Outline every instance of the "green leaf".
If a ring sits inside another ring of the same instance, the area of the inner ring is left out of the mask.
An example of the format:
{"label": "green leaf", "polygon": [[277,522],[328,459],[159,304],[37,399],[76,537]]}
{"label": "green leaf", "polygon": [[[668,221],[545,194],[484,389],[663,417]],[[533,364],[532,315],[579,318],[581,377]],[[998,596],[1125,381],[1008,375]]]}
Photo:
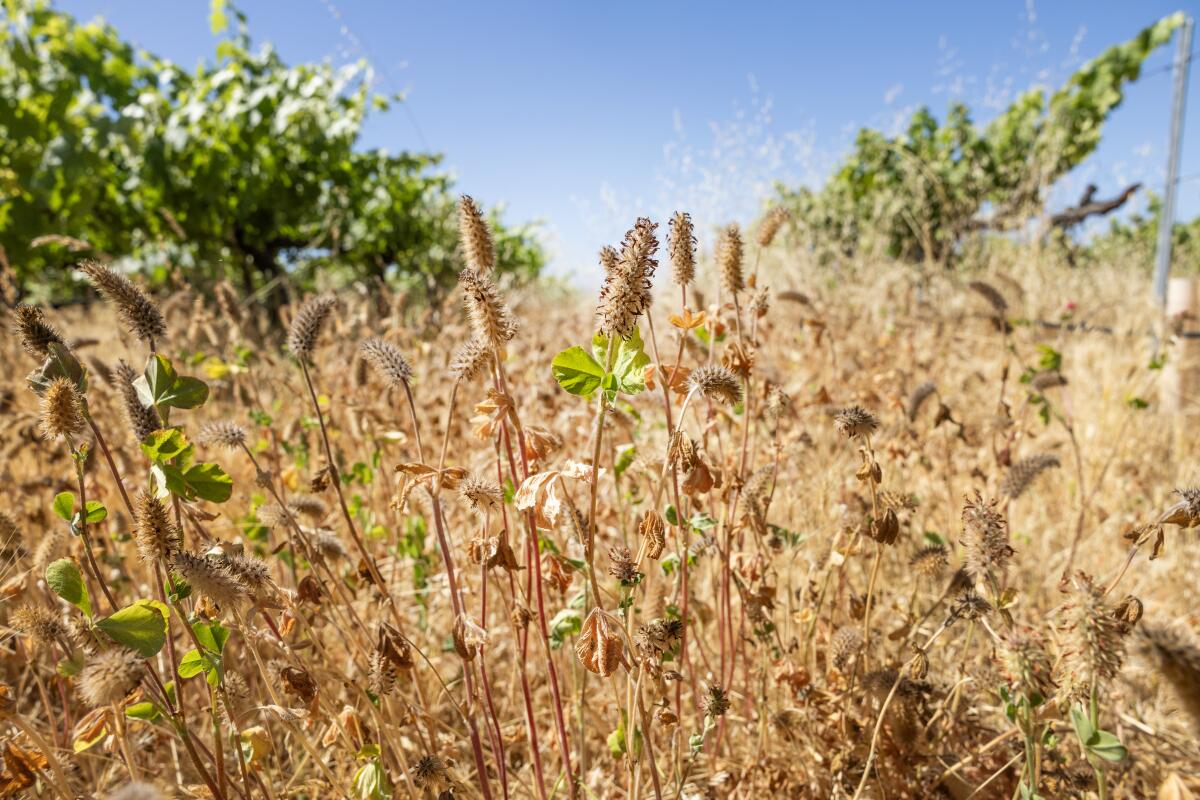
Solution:
{"label": "green leaf", "polygon": [[1086,744],[1096,732],[1088,714],[1082,704],[1074,704],[1069,711],[1074,729],[1081,743]]}
{"label": "green leaf", "polygon": [[56,495],[52,504],[52,508],[56,515],[66,521],[70,522],[74,519],[75,495],[69,491],[64,491]]}
{"label": "green leaf", "polygon": [[184,409],[191,409],[202,405],[207,399],[209,391],[208,386],[200,379],[189,376],[179,376],[159,404]]}
{"label": "green leaf", "polygon": [[620,450],[614,466],[614,473],[618,477],[624,473],[633,462],[636,456],[636,446],[630,445]]}
{"label": "green leaf", "polygon": [[[618,391],[627,394],[637,394],[645,389],[644,367],[650,363],[650,358],[645,352],[639,329],[635,326],[629,338],[618,342],[611,372],[614,379],[611,385],[606,384],[606,388],[614,392]],[[608,341],[606,336],[596,333],[592,341],[593,353],[600,363],[607,353]]]}
{"label": "green leaf", "polygon": [[107,518],[107,509],[100,501],[87,501],[86,505],[87,509],[86,521],[89,523],[94,523],[102,521]]}
{"label": "green leaf", "polygon": [[1087,749],[1092,753],[1103,760],[1115,763],[1122,761],[1128,756],[1128,751],[1112,733],[1100,730],[1095,732],[1086,742]]}
{"label": "green leaf", "polygon": [[193,677],[203,672],[207,672],[212,666],[207,657],[198,650],[194,649],[185,654],[180,660],[178,666],[177,671],[180,677],[186,679]]}
{"label": "green leaf", "polygon": [[127,718],[137,719],[149,722],[156,720],[160,715],[159,707],[154,702],[141,702],[126,707],[125,711]]}
{"label": "green leaf", "polygon": [[49,355],[41,367],[27,377],[27,382],[31,389],[39,396],[43,395],[53,381],[58,378],[66,378],[72,382],[81,394],[85,393],[87,388],[86,371],[76,357],[64,346],[56,342],[48,343]]}
{"label": "green leaf", "polygon": [[84,665],[83,653],[79,652],[60,660],[56,666],[56,673],[63,677],[68,678],[78,674]]}
{"label": "green leaf", "polygon": [[599,388],[604,377],[604,371],[594,358],[579,346],[574,346],[557,354],[552,362],[552,369],[555,380],[567,392],[578,396],[589,397]]}
{"label": "green leaf", "polygon": [[222,653],[231,632],[217,621],[193,623],[192,627],[198,641],[208,650],[218,654]]}
{"label": "green leaf", "polygon": [[1039,368],[1043,371],[1056,371],[1060,370],[1062,363],[1062,354],[1049,345],[1041,344],[1036,347],[1039,354]]}
{"label": "green leaf", "polygon": [[167,631],[168,608],[159,601],[143,599],[117,611],[113,615],[99,620],[95,625],[116,642],[135,651],[143,658],[149,658],[157,654],[164,644]]}
{"label": "green leaf", "polygon": [[166,428],[152,432],[141,445],[141,449],[152,462],[166,462],[185,454],[191,446],[182,430],[178,428]]}
{"label": "green leaf", "polygon": [[169,396],[176,382],[177,374],[169,360],[160,354],[152,355],[146,366],[143,376],[134,381],[134,386],[143,405],[150,406],[164,405],[163,399]]}
{"label": "green leaf", "polygon": [[215,463],[202,463],[193,466],[185,473],[183,477],[195,496],[211,502],[222,503],[228,500],[232,493],[232,479]]}
{"label": "green leaf", "polygon": [[77,608],[90,619],[92,615],[92,608],[88,592],[79,569],[71,559],[65,558],[52,563],[47,567],[45,576],[47,584],[57,595]]}

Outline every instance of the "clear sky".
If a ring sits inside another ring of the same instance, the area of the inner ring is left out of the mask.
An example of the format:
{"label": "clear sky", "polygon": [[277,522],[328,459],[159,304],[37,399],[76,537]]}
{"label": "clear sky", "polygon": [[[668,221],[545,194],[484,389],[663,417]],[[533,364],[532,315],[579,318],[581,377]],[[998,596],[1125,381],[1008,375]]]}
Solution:
{"label": "clear sky", "polygon": [[[441,151],[460,188],[488,206],[503,202],[508,220],[540,219],[555,272],[592,284],[600,274],[593,255],[605,243],[615,243],[639,213],[663,220],[675,208],[689,210],[704,228],[755,215],[775,181],[820,183],[863,125],[892,130],[918,105],[928,104],[940,118],[951,100],[965,100],[984,121],[1033,84],[1056,86],[1084,61],[1173,10],[1199,11],[1180,0],[1057,0],[813,2],[582,2],[465,2],[440,0],[240,0],[256,42],[272,42],[288,61],[331,59],[334,64],[364,58],[373,64],[381,92],[405,91],[408,101],[368,123],[367,145]],[[1154,54],[1106,130],[1101,148],[1056,193],[1057,206],[1067,205],[1092,181],[1104,197],[1137,180],[1160,192],[1164,183],[1174,42]],[[87,20],[102,15],[138,45],[188,66],[212,55],[216,43],[208,28],[209,0],[58,0],[59,7]],[[1182,214],[1200,214],[1200,70],[1193,70],[1179,196]]]}

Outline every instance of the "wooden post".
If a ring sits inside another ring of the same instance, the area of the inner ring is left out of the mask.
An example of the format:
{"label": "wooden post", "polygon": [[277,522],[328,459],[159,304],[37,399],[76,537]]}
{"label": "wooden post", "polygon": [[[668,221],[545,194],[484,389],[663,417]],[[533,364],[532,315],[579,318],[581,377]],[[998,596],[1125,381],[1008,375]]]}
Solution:
{"label": "wooden post", "polygon": [[1166,305],[1166,333],[1177,332],[1177,337],[1167,351],[1167,361],[1163,371],[1160,395],[1160,401],[1164,411],[1171,413],[1200,414],[1200,279],[1188,277],[1170,278],[1167,290]]}

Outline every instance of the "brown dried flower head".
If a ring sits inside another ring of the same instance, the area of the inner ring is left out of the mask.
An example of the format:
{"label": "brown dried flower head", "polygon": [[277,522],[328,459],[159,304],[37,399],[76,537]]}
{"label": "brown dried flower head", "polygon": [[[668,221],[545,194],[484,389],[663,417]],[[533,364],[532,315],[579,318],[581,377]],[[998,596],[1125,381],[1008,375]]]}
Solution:
{"label": "brown dried flower head", "polygon": [[493,353],[487,342],[478,338],[472,337],[456,350],[450,362],[449,369],[451,375],[455,380],[464,382],[472,380],[483,371],[490,367],[493,359]]}
{"label": "brown dried flower head", "polygon": [[646,541],[645,553],[648,558],[656,560],[661,556],[665,546],[665,524],[660,514],[652,508],[644,514],[638,526],[639,535]]}
{"label": "brown dried flower head", "polygon": [[657,225],[646,218],[639,218],[632,229],[627,232],[615,264],[607,274],[601,289],[596,310],[600,331],[608,336],[628,339],[633,333],[639,317],[649,308],[651,301],[651,280],[658,263],[654,256],[660,246],[655,233]]}
{"label": "brown dried flower head", "polygon": [[743,243],[740,228],[735,222],[722,231],[717,247],[717,253],[723,288],[733,296],[745,289],[745,280],[743,268]]}
{"label": "brown dried flower head", "polygon": [[39,308],[26,305],[18,305],[13,312],[14,321],[13,330],[25,352],[33,358],[40,361],[49,356],[49,344],[67,345],[60,333],[51,325],[45,321],[43,311]]}
{"label": "brown dried flower head", "polygon": [[209,446],[218,446],[233,450],[241,448],[245,444],[247,437],[246,431],[240,426],[228,420],[217,420],[205,423],[198,431],[197,439],[201,444]]}
{"label": "brown dried flower head", "polygon": [[932,580],[941,577],[948,566],[949,561],[947,548],[940,544],[932,544],[917,551],[910,560],[910,565],[916,574],[923,578]]}
{"label": "brown dried flower head", "polygon": [[121,701],[136,687],[141,677],[143,668],[141,660],[132,652],[123,648],[113,648],[91,655],[78,675],[78,687],[85,701],[90,705],[97,708],[110,705]]}
{"label": "brown dried flower head", "polygon": [[158,411],[152,406],[147,406],[143,404],[134,385],[137,376],[134,370],[123,360],[119,360],[114,376],[121,394],[128,426],[136,441],[140,443],[151,433],[162,426]]}
{"label": "brown dried flower head", "polygon": [[60,377],[53,380],[40,399],[40,412],[39,431],[45,439],[61,438],[68,439],[82,432],[85,424],[82,412],[82,402],[74,383],[68,379]]}
{"label": "brown dried flower head", "polygon": [[126,277],[94,261],[86,261],[77,266],[79,270],[85,274],[93,285],[116,307],[119,319],[129,331],[152,348],[156,339],[162,338],[166,332],[166,325],[160,309],[143,291]]}
{"label": "brown dried flower head", "polygon": [[464,293],[464,303],[472,328],[474,338],[485,343],[491,348],[499,348],[505,343],[513,339],[517,331],[517,324],[508,307],[502,301],[498,287],[490,278],[467,268],[460,273],[459,281]]}
{"label": "brown dried flower head", "polygon": [[1060,466],[1059,458],[1052,454],[1038,454],[1018,460],[1010,467],[1000,488],[1001,494],[1011,499],[1015,499],[1021,496],[1043,472]]}
{"label": "brown dried flower head", "polygon": [[1068,581],[1067,600],[1055,611],[1056,631],[1060,654],[1054,673],[1055,680],[1062,687],[1064,698],[1081,699],[1089,696],[1094,687],[1101,687],[1119,673],[1125,653],[1125,635],[1129,629],[1124,619],[1120,618],[1106,601],[1103,587],[1099,586],[1086,574],[1079,572]]}
{"label": "brown dried flower head", "polygon": [[167,562],[180,547],[180,535],[164,503],[150,493],[142,491],[137,498],[135,506],[134,538],[140,558],[148,563]]}
{"label": "brown dried flower head", "polygon": [[770,247],[779,231],[789,218],[787,210],[781,206],[775,206],[764,218],[759,228],[757,242],[760,247]]}
{"label": "brown dried flower head", "polygon": [[870,436],[878,429],[879,425],[877,418],[870,412],[860,406],[856,405],[840,410],[834,417],[835,426],[839,433],[848,438],[861,438]]}
{"label": "brown dried flower head", "polygon": [[733,406],[741,400],[741,385],[735,374],[725,367],[714,364],[707,364],[691,371],[688,380],[689,390],[703,395],[709,399],[721,402]]}
{"label": "brown dried flower head", "polygon": [[669,221],[668,248],[673,271],[672,276],[674,282],[682,287],[686,287],[694,281],[696,267],[695,258],[696,239],[690,214],[683,212],[676,212]]}
{"label": "brown dried flower head", "polygon": [[53,644],[63,641],[68,633],[67,627],[56,613],[50,609],[45,607],[26,604],[15,610],[9,620],[12,627],[22,633],[43,644]]}
{"label": "brown dried flower head", "polygon": [[959,540],[964,552],[964,568],[970,577],[977,582],[986,580],[990,574],[994,575],[1004,570],[1015,551],[1009,544],[1007,521],[997,508],[998,501],[994,499],[985,503],[978,491],[973,498],[967,497],[962,514],[963,529]]}
{"label": "brown dried flower head", "polygon": [[287,341],[287,348],[294,357],[302,361],[307,361],[311,358],[321,331],[337,304],[336,298],[331,295],[321,295],[308,300],[298,311],[290,326]]}
{"label": "brown dried flower head", "polygon": [[219,558],[185,551],[180,551],[174,555],[172,562],[173,569],[198,592],[204,595],[219,606],[230,608],[238,606],[247,600],[247,589]]}
{"label": "brown dried flower head", "polygon": [[459,218],[460,240],[467,265],[480,274],[486,275],[494,269],[496,257],[493,239],[488,223],[484,219],[481,210],[470,195],[463,195],[459,202]]}
{"label": "brown dried flower head", "polygon": [[380,338],[369,338],[361,343],[360,350],[364,358],[376,371],[389,387],[398,389],[410,383],[413,376],[413,371],[410,365],[398,348]]}

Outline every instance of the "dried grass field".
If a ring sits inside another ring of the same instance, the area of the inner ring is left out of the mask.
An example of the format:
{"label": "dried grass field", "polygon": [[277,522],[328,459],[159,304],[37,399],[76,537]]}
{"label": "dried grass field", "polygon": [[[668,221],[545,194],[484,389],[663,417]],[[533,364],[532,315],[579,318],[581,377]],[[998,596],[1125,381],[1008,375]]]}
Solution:
{"label": "dried grass field", "polygon": [[820,268],[778,234],[778,214],[751,230],[724,229],[713,253],[695,251],[690,219],[638,220],[623,242],[601,254],[606,278],[599,300],[559,288],[497,284],[490,235],[474,203],[462,201],[462,290],[442,308],[420,310],[383,286],[293,300],[286,335],[271,333],[254,304],[223,285],[210,297],[177,280],[171,293],[150,296],[123,276],[93,263],[81,268],[107,302],[83,308],[12,310],[2,345],[2,705],[4,797],[281,798],[1187,798],[1200,791],[1200,649],[1197,645],[1198,446],[1187,418],[1158,407],[1161,366],[1148,333],[1157,321],[1145,277],[1118,266],[1072,270],[1051,253],[1013,246],[963,274],[861,262]]}

